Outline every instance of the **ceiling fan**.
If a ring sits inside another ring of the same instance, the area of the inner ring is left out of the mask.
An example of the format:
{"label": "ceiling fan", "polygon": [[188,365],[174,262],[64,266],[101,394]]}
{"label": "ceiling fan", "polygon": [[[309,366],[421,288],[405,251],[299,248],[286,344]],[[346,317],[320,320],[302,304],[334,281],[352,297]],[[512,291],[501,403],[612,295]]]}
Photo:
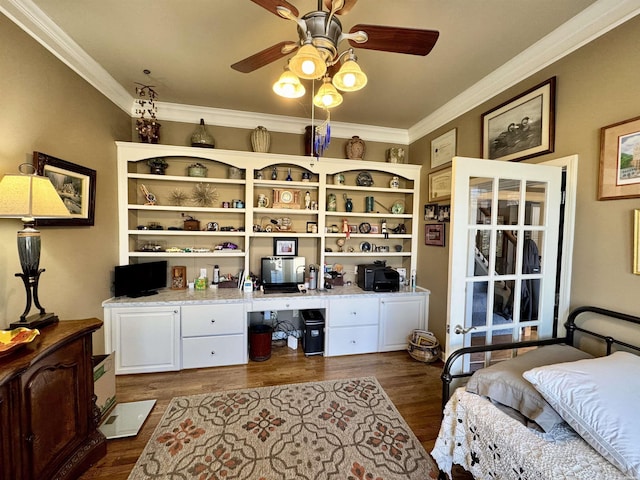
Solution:
{"label": "ceiling fan", "polygon": [[318,0],[317,10],[300,16],[297,8],[286,0],[250,0],[281,18],[296,21],[299,41],[282,41],[242,60],[230,66],[241,73],[249,73],[286,56],[310,43],[315,47],[329,69],[337,64],[345,52],[339,55],[338,46],[343,40],[347,40],[351,47],[406,54],[425,56],[432,50],[439,36],[439,31],[377,25],[359,24],[352,27],[348,33],[343,32],[341,23],[337,16],[349,13],[358,0]]}

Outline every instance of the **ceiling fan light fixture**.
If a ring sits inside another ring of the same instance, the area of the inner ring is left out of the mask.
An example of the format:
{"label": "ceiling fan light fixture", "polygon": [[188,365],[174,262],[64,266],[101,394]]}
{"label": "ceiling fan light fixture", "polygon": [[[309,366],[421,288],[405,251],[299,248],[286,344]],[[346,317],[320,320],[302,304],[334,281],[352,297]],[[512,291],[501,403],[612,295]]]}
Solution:
{"label": "ceiling fan light fixture", "polygon": [[321,77],[326,73],[327,67],[325,62],[319,53],[317,48],[308,41],[301,47],[294,57],[290,59],[289,66],[290,70],[298,77],[304,79],[316,79]]}
{"label": "ceiling fan light fixture", "polygon": [[314,105],[321,108],[331,109],[341,104],[343,100],[342,96],[331,83],[330,79],[325,77],[323,80],[323,84],[318,90],[313,100]]}
{"label": "ceiling fan light fixture", "polygon": [[336,88],[342,91],[350,92],[359,90],[366,86],[368,80],[366,74],[361,69],[357,62],[356,56],[351,52],[347,58],[343,63],[339,71],[334,76],[332,82]]}
{"label": "ceiling fan light fixture", "polygon": [[287,98],[300,98],[305,94],[306,90],[297,76],[286,67],[285,70],[274,84],[273,87],[273,91],[280,96]]}

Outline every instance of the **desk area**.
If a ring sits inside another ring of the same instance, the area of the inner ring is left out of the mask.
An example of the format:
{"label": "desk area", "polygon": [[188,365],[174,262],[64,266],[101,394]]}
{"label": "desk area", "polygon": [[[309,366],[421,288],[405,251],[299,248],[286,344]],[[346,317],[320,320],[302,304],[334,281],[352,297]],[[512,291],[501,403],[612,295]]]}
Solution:
{"label": "desk area", "polygon": [[164,290],[151,297],[136,298],[118,297],[103,301],[106,352],[115,351],[115,374],[145,373],[248,363],[248,330],[251,314],[256,312],[317,309],[323,310],[325,315],[325,356],[371,353],[404,349],[407,345],[407,337],[413,329],[427,329],[428,321],[429,291],[424,289],[402,289],[398,292],[382,293],[365,291],[353,285],[324,290],[309,290],[305,293],[266,295],[260,292],[245,293],[235,288],[208,289],[204,291],[184,290]]}

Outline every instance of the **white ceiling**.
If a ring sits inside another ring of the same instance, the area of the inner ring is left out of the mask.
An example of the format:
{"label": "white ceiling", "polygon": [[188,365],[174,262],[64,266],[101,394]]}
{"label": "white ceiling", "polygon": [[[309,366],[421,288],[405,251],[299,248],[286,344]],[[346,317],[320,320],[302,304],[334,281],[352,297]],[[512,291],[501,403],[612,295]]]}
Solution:
{"label": "white ceiling", "polygon": [[[131,112],[135,82],[153,84],[159,95],[162,118],[196,123],[201,116],[209,123],[233,125],[245,121],[287,131],[287,125],[307,123],[312,114],[310,94],[295,100],[281,99],[270,88],[282,71],[286,58],[246,75],[230,68],[231,64],[283,40],[297,40],[295,23],[275,16],[249,0],[0,0],[0,10],[30,33],[122,108]],[[433,129],[562,56],[640,12],[639,0],[359,0],[350,13],[339,17],[346,32],[357,23],[375,24],[439,30],[441,36],[432,52],[425,57],[358,49],[359,63],[370,79],[362,91],[344,94],[344,103],[332,112],[332,123],[379,127],[396,134],[396,141],[409,139],[412,131]],[[317,8],[317,0],[290,0],[302,14]],[[151,71],[150,77],[143,74],[144,68]]]}

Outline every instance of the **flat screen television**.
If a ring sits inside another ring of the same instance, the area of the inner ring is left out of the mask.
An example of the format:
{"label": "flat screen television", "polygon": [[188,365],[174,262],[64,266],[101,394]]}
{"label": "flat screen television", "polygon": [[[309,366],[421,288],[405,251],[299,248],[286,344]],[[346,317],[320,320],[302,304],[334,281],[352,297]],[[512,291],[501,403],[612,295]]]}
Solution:
{"label": "flat screen television", "polygon": [[305,271],[306,266],[305,257],[293,256],[272,256],[261,258],[261,282],[265,292],[274,291],[297,291],[297,286],[304,283]]}
{"label": "flat screen television", "polygon": [[115,267],[114,276],[114,295],[117,297],[122,296],[126,296],[134,298],[156,294],[158,289],[167,287],[167,278],[168,266],[167,261],[154,261],[142,263],[125,265]]}

